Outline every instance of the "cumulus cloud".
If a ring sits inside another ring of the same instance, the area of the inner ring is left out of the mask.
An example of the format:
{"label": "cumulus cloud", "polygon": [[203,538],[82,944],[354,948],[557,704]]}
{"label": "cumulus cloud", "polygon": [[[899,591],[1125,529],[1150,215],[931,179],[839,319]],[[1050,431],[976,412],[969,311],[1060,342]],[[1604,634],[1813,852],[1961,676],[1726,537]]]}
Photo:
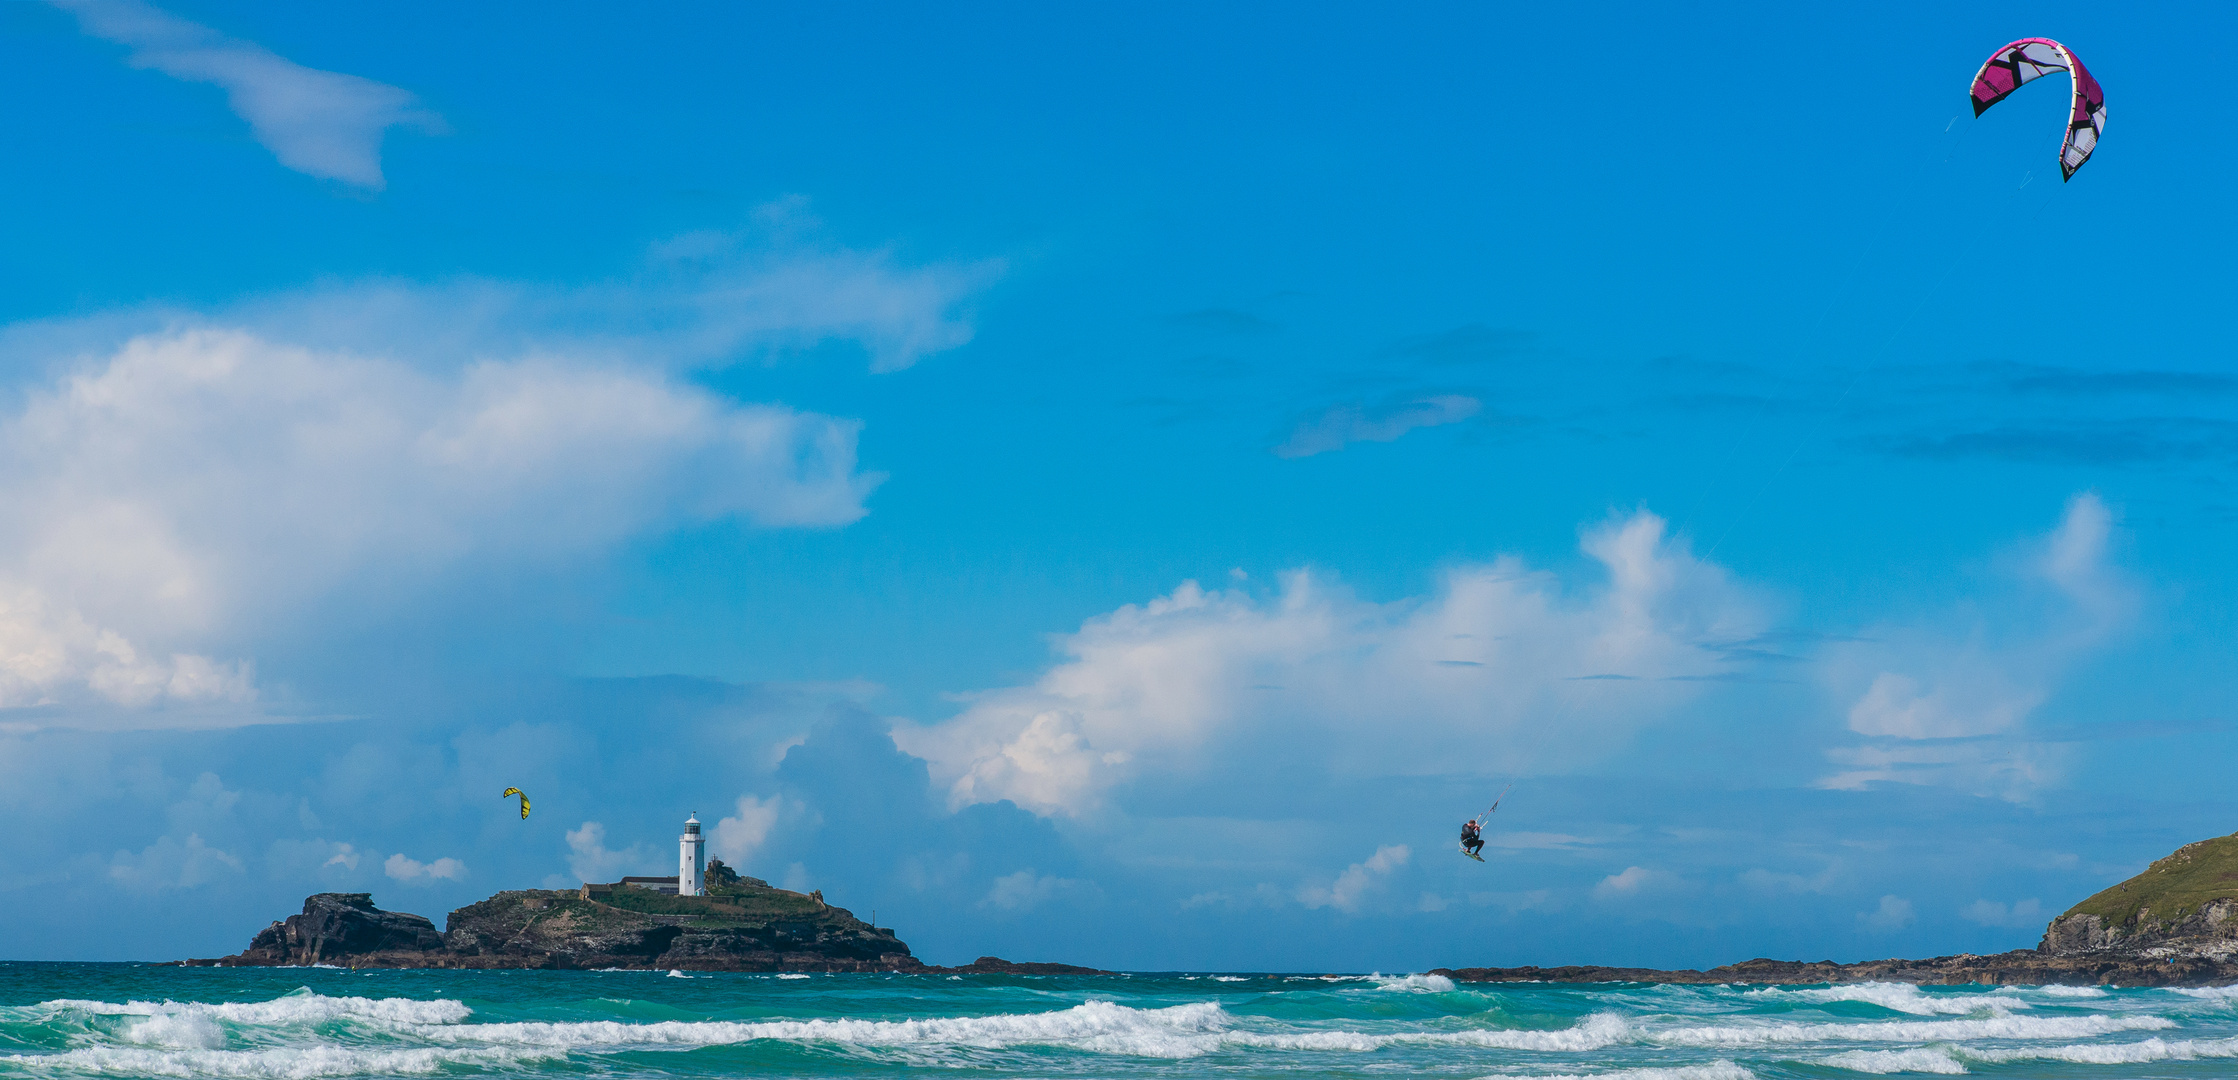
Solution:
{"label": "cumulus cloud", "polygon": [[1631,897],[1676,883],[1676,877],[1666,872],[1632,865],[1621,872],[1603,878],[1594,888],[1593,895],[1598,899],[1606,900]]}
{"label": "cumulus cloud", "polygon": [[388,128],[403,126],[438,134],[446,129],[442,119],[405,90],[353,75],[304,67],[251,42],[235,39],[135,0],[49,0],[75,15],[84,34],[129,47],[128,64],[187,81],[216,85],[226,92],[231,110],[248,122],[255,137],[288,169],[377,191],[386,185],[380,164],[380,145]]}
{"label": "cumulus cloud", "polygon": [[1029,911],[1059,895],[1083,887],[1084,883],[1075,879],[1041,875],[1028,868],[994,879],[987,894],[979,903],[980,907],[1015,912]]}
{"label": "cumulus cloud", "polygon": [[945,724],[897,727],[896,744],[928,761],[956,805],[1007,799],[1042,813],[1080,814],[1098,805],[1108,790],[1147,769],[1175,765],[1219,741],[1256,735],[1317,746],[1354,769],[1447,762],[1456,770],[1560,725],[1567,746],[1604,746],[1747,664],[1726,646],[1762,632],[1763,606],[1666,534],[1663,520],[1642,510],[1585,531],[1582,544],[1606,578],[1576,589],[1511,557],[1451,571],[1433,596],[1395,604],[1370,604],[1310,571],[1288,574],[1272,597],[1184,584],[1168,595],[1095,618],[1058,643],[1064,659],[1030,685],[974,694],[962,714]]}
{"label": "cumulus cloud", "polygon": [[2139,590],[2110,560],[2114,514],[2094,492],[2070,497],[2058,526],[2008,561],[2005,602],[1989,608],[1977,605],[1918,623],[1884,624],[1830,650],[1822,670],[1838,692],[1853,693],[1845,715],[1851,731],[1871,741],[1828,752],[1841,770],[1820,780],[1823,787],[1853,789],[1881,781],[1947,784],[2012,798],[2023,797],[2059,775],[2058,750],[2025,739],[2026,719],[2050,697],[2062,671],[2125,627],[2136,611]]}
{"label": "cumulus cloud", "polygon": [[586,883],[600,883],[614,881],[634,870],[639,871],[659,865],[658,853],[648,851],[642,843],[634,844],[623,850],[609,850],[604,845],[606,830],[602,823],[587,820],[580,827],[564,834],[569,850],[569,869],[578,881]]}
{"label": "cumulus cloud", "polygon": [[1482,405],[1475,397],[1448,394],[1419,398],[1373,409],[1356,404],[1340,405],[1301,423],[1273,451],[1278,457],[1299,458],[1339,450],[1354,442],[1392,442],[1414,429],[1455,423],[1477,415]]}
{"label": "cumulus cloud", "polygon": [[243,862],[238,856],[207,844],[198,833],[190,833],[182,839],[166,836],[138,852],[117,852],[110,861],[108,871],[112,880],[128,888],[148,891],[191,888],[243,871]]}
{"label": "cumulus cloud", "polygon": [[769,840],[785,807],[783,796],[763,798],[751,795],[740,795],[735,806],[735,813],[719,820],[712,831],[711,849],[733,868],[743,870],[752,856]]}
{"label": "cumulus cloud", "polygon": [[256,696],[248,660],[210,657],[194,646],[257,613],[293,609],[367,569],[426,573],[478,554],[551,561],[601,550],[643,530],[732,517],[767,526],[829,527],[857,520],[878,478],[855,470],[857,423],[771,405],[736,404],[655,371],[605,369],[552,359],[477,362],[456,373],[430,374],[400,362],[285,345],[248,332],[196,329],[138,337],[29,393],[15,413],[0,416],[0,495],[15,511],[0,521],[0,706],[90,698],[132,707],[161,702],[248,702]]}
{"label": "cumulus cloud", "polygon": [[409,884],[431,884],[436,880],[459,880],[466,875],[466,866],[456,858],[442,857],[428,863],[422,863],[398,852],[390,856],[382,865],[387,877]]}
{"label": "cumulus cloud", "polygon": [[2029,898],[2010,904],[1981,898],[1961,911],[1961,916],[1969,921],[1986,926],[2012,928],[2032,928],[2044,926],[2048,921],[2047,913],[2039,899]]}
{"label": "cumulus cloud", "polygon": [[1900,929],[1912,923],[1915,918],[1914,906],[1910,900],[1893,895],[1883,895],[1874,911],[1857,913],[1857,919],[1860,925],[1870,929],[1884,931]]}
{"label": "cumulus cloud", "polygon": [[1367,860],[1349,865],[1329,886],[1308,886],[1299,891],[1297,899],[1308,908],[1332,907],[1347,913],[1357,912],[1371,891],[1394,871],[1411,861],[1411,848],[1407,845],[1381,845]]}

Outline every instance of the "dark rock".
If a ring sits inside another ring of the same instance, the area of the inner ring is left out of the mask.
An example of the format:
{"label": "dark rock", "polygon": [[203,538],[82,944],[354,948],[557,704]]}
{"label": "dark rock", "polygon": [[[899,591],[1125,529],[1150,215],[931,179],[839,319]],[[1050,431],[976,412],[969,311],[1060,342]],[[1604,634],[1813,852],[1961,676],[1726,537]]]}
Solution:
{"label": "dark rock", "polygon": [[2205,986],[2238,983],[2238,964],[2201,957],[2154,957],[2105,953],[2076,957],[2048,957],[2031,949],[1986,956],[1966,954],[1922,960],[1889,959],[1849,964],[1758,959],[1699,971],[1604,967],[1439,968],[1432,971],[1463,982],[1636,982],[1641,983],[1799,985],[1869,982],[1900,982],[1927,985],[2020,985]]}
{"label": "dark rock", "polygon": [[346,965],[355,958],[383,954],[418,953],[444,948],[444,940],[427,917],[382,911],[374,905],[368,893],[322,893],[306,898],[302,913],[272,924],[257,934],[244,952],[231,960],[243,965],[266,966],[298,966],[324,963]]}
{"label": "dark rock", "polygon": [[1011,962],[998,957],[982,956],[969,965],[928,969],[939,973],[963,974],[1054,975],[1109,975],[1115,973],[1099,969],[1055,963],[1025,962]]}
{"label": "dark rock", "polygon": [[[306,901],[304,913],[261,931],[243,953],[219,959],[185,961],[190,965],[261,966],[325,963],[353,967],[405,968],[666,969],[747,971],[863,972],[928,970],[889,929],[870,927],[846,911],[742,877],[734,890],[703,899],[579,891],[510,890],[449,913],[446,933],[438,934],[426,918],[380,911],[366,894],[319,894]],[[633,910],[631,904],[651,904],[662,911]]]}

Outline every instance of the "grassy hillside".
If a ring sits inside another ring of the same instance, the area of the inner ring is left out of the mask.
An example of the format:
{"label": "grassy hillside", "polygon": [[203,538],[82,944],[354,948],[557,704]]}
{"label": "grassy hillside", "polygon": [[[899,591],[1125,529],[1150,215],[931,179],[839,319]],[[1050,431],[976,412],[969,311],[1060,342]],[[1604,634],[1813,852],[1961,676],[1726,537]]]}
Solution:
{"label": "grassy hillside", "polygon": [[2149,910],[2150,922],[2169,922],[2182,919],[2210,900],[2238,897],[2238,834],[2188,844],[2148,867],[2143,873],[2094,895],[2073,906],[2067,914],[2096,914],[2111,928],[2133,924],[2141,911]]}
{"label": "grassy hillside", "polygon": [[592,896],[597,902],[616,908],[651,915],[679,915],[694,916],[711,923],[758,923],[776,919],[814,918],[826,910],[806,895],[768,887],[741,884],[723,888],[715,894],[706,896],[680,896],[631,887],[593,890]]}

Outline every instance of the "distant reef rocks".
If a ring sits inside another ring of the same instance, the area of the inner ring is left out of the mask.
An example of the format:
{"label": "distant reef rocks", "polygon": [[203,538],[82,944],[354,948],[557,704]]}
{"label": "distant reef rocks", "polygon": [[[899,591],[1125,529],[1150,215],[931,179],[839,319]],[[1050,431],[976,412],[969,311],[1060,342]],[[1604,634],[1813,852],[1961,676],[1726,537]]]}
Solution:
{"label": "distant reef rocks", "polygon": [[1924,960],[1881,960],[1848,964],[1760,959],[1700,971],[1602,967],[1441,968],[1434,971],[1462,982],[1599,982],[1811,984],[1881,981],[1921,984],[1984,984],[2152,986],[2206,986],[2238,983],[2238,834],[2186,844],[2133,877],[2088,898],[2051,921],[2037,948],[1990,955],[1957,955]]}
{"label": "distant reef rocks", "polygon": [[1054,964],[1016,964],[989,956],[959,969],[924,965],[890,929],[869,926],[841,908],[746,877],[705,897],[682,897],[633,888],[590,885],[576,891],[509,890],[450,913],[443,933],[423,916],[381,910],[367,893],[322,893],[306,898],[302,912],[267,926],[240,954],[181,962],[189,966],[334,966],[354,968],[545,969],[673,969],[701,971],[1088,974],[1098,970]]}

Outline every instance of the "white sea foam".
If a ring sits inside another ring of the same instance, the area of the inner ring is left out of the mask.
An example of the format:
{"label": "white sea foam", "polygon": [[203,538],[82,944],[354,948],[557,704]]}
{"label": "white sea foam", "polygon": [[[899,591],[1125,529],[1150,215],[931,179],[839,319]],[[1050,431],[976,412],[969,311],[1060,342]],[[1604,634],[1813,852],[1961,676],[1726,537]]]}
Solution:
{"label": "white sea foam", "polygon": [[1582,1052],[1600,1049],[1626,1040],[1633,1030],[1622,1018],[1608,1012],[1589,1015],[1570,1028],[1544,1030],[1486,1029],[1434,1032],[1368,1033],[1345,1031],[1321,1031],[1292,1033],[1226,1032],[1218,1036],[1217,1045],[1268,1049],[1368,1051],[1396,1045],[1439,1045],[1549,1052]]}
{"label": "white sea foam", "polygon": [[2102,998],[2110,996],[2106,989],[2094,986],[2072,986],[2055,984],[2033,987],[2015,987],[2007,989],[2017,992],[2036,993],[2054,997],[2071,998]]}
{"label": "white sea foam", "polygon": [[1991,1063],[2043,1060],[2080,1064],[2134,1064],[2170,1060],[2222,1059],[2238,1057],[2238,1039],[2178,1040],[2170,1041],[2155,1037],[2136,1042],[2080,1044],[2062,1046],[2001,1049],[1968,1049],[1962,1052],[1964,1057]]}
{"label": "white sea foam", "polygon": [[1711,1048],[1841,1042],[1959,1042],[1983,1040],[2045,1040],[2089,1037],[2123,1031],[2163,1030],[2177,1026],[2173,1021],[2157,1016],[2122,1016],[2092,1015],[2069,1017],[2036,1017],[2010,1016],[1949,1020],[1866,1023],[1765,1023],[1681,1027],[1641,1032],[1645,1040],[1665,1045]]}
{"label": "white sea foam", "polygon": [[1941,1046],[1885,1051],[1852,1051],[1819,1059],[1818,1063],[1857,1072],[1887,1074],[1903,1072],[1953,1074],[1966,1073],[1965,1063],[2002,1064],[2035,1061],[2049,1061],[2087,1065],[2128,1065],[2174,1060],[2222,1059],[2238,1057],[2238,1039],[2166,1040],[2155,1037],[2140,1041],[2120,1043],[2095,1043],[2013,1048]]}
{"label": "white sea foam", "polygon": [[1377,977],[1377,989],[1391,991],[1434,992],[1448,992],[1456,989],[1455,983],[1448,977],[1441,975],[1421,975],[1411,974],[1400,977]]}
{"label": "white sea foam", "polygon": [[1921,1073],[1951,1075],[1964,1074],[1969,1070],[1946,1049],[1938,1047],[1921,1047],[1898,1050],[1868,1051],[1851,1051],[1818,1059],[1818,1064],[1858,1072],[1879,1075],[1902,1073]]}
{"label": "white sea foam", "polygon": [[1815,1003],[1850,1002],[1864,1003],[1912,1015],[1947,1015],[1964,1016],[1986,1011],[1996,1015],[2006,1015],[2009,1009],[2030,1007],[2007,994],[1963,994],[1929,993],[1910,983],[1869,982],[1799,990],[1776,987],[1747,991],[1744,996],[1777,1000],[1789,1000]]}
{"label": "white sea foam", "polygon": [[120,1003],[65,998],[2,1011],[39,1019],[73,1013],[100,1016],[143,1016],[151,1019],[127,1030],[148,1032],[146,1042],[157,1044],[165,1032],[177,1032],[183,1041],[163,1045],[208,1046],[202,1034],[220,1023],[259,1027],[296,1027],[351,1020],[399,1024],[457,1024],[473,1012],[461,1002],[442,999],[426,1001],[402,998],[329,997],[304,990],[268,1001],[212,1003],[131,1001]]}
{"label": "white sea foam", "polygon": [[422,1048],[386,1050],[316,1045],[307,1047],[242,1050],[87,1047],[49,1055],[15,1055],[0,1057],[0,1061],[38,1070],[125,1077],[248,1078],[252,1080],[308,1080],[331,1077],[435,1074],[449,1064],[487,1069],[514,1066],[561,1057],[559,1052],[505,1048]]}
{"label": "white sea foam", "polygon": [[1393,1045],[1448,1045],[1521,1050],[1576,1052],[1602,1048],[1625,1039],[1630,1028],[1612,1014],[1594,1014],[1571,1028],[1548,1030],[1469,1029],[1460,1031],[1375,1033],[1348,1031],[1261,1032],[1233,1030],[1234,1019],[1215,1003],[1203,1002],[1157,1009],[1137,1009],[1102,1001],[1092,1001],[1068,1009],[1041,1013],[889,1021],[818,1019],[801,1021],[529,1022],[431,1026],[417,1033],[428,1040],[453,1044],[594,1050],[734,1044],[762,1040],[833,1043],[857,1047],[898,1049],[950,1046],[996,1049],[1024,1045],[1058,1046],[1087,1052],[1178,1059],[1240,1048],[1308,1051],[1370,1051]]}
{"label": "white sea foam", "polygon": [[1585,1074],[1494,1074],[1477,1080],[1756,1080],[1753,1073],[1731,1061],[1719,1060],[1698,1065],[1670,1067],[1644,1067]]}
{"label": "white sea foam", "polygon": [[1222,975],[1215,975],[1210,977],[1212,981],[1221,982],[1242,982],[1249,981],[1247,977],[1230,976]]}
{"label": "white sea foam", "polygon": [[775,977],[781,980],[803,980],[811,978],[811,975],[803,973],[780,973]]}
{"label": "white sea foam", "polygon": [[2168,988],[2171,992],[2195,998],[2224,1001],[2238,999],[2238,984],[2229,986],[2200,988]]}

